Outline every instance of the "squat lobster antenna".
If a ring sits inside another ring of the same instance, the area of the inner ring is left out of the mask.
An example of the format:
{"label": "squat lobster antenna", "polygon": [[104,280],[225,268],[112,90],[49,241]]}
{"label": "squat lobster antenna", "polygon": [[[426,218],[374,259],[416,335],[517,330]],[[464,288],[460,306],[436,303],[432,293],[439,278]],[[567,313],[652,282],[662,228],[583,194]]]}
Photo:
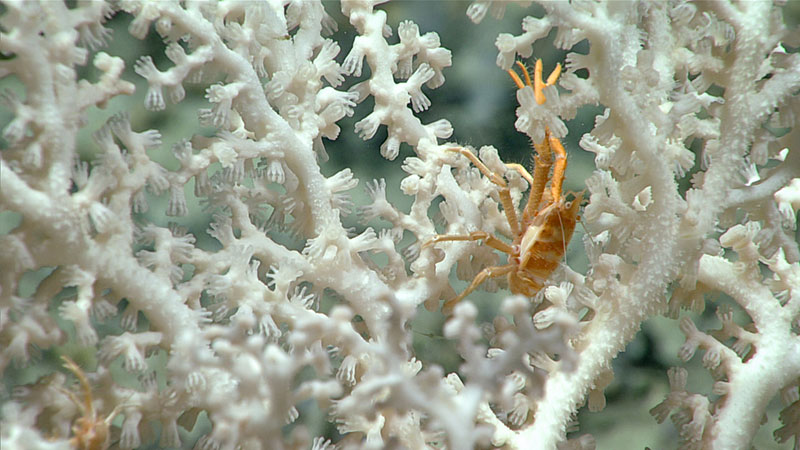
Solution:
{"label": "squat lobster antenna", "polygon": [[545,82],[542,77],[543,70],[541,58],[535,62],[534,72],[534,76],[532,80],[526,67],[520,62],[516,60],[516,65],[520,68],[525,79],[524,83],[517,73],[512,68],[507,71],[519,89],[530,86],[534,89],[534,93],[537,104],[541,105],[546,102],[546,97],[543,92],[544,88],[555,84],[561,72],[561,66],[559,62],[550,74]]}

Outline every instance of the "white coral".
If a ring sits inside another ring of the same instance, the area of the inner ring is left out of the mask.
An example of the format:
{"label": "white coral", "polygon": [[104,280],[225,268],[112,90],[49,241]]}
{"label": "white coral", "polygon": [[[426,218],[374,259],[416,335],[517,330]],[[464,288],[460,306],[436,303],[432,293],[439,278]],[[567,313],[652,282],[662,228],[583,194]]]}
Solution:
{"label": "white coral", "polygon": [[[673,324],[687,335],[678,358],[698,357],[714,379],[707,392],[688,393],[692,372],[670,369],[670,394],[652,413],[660,423],[671,415],[686,448],[748,448],[772,397],[785,401],[776,440],[796,439],[800,257],[794,232],[798,207],[797,149],[800,73],[796,34],[783,24],[781,5],[764,2],[540,2],[543,8],[522,20],[522,31],[496,37],[497,63],[502,70],[546,47],[545,36],[566,53],[564,74],[544,89],[547,102],[537,103],[532,87],[518,89],[517,128],[531,137],[542,154],[511,166],[502,141],[475,144],[484,173],[449,140],[458,126],[434,107],[445,79],[464,57],[450,54],[451,37],[397,16],[379,0],[342,0],[343,33],[330,37],[337,26],[320,0],[255,2],[33,1],[3,3],[0,30],[2,101],[10,115],[2,125],[0,216],[0,372],[13,362],[43,376],[29,386],[5,377],[12,396],[3,406],[2,442],[11,448],[61,448],[107,423],[120,448],[154,445],[148,429],[160,422],[162,448],[185,446],[180,428],[210,429],[195,448],[349,447],[592,448],[595,437],[568,435],[581,404],[593,411],[615,407],[602,393],[614,377],[612,362],[654,314],[701,310],[722,292],[729,300],[717,310],[718,331],[687,315]],[[552,244],[550,253],[533,255],[520,269],[510,211],[541,192],[543,206],[570,202],[575,185],[586,185],[590,197],[581,214],[588,269],[577,271],[578,238],[567,249],[554,215],[534,204],[520,215],[529,237]],[[510,295],[496,308],[470,294],[436,326],[442,299],[453,299],[475,276],[491,265],[512,273],[484,285],[500,292],[518,291],[519,280],[542,287],[532,298]],[[105,21],[129,13],[128,35],[161,39],[163,55],[115,53]],[[66,375],[44,359],[58,349],[99,364],[74,390],[65,390]],[[343,435],[335,443],[317,436],[307,405],[311,399]],[[376,167],[344,166],[327,158],[378,151],[387,161]],[[504,13],[507,1],[479,0],[466,9],[473,22]],[[568,155],[546,168],[544,138],[562,140]],[[504,188],[486,177],[487,170],[505,178],[512,205],[499,204]],[[583,122],[593,126],[576,147],[568,132]],[[328,142],[385,136],[348,150]],[[124,109],[99,126],[91,117],[105,108]],[[491,108],[493,82],[477,88],[484,108]],[[580,168],[581,147],[595,161],[595,173]],[[448,360],[420,349],[450,344]],[[137,383],[111,369],[120,361],[124,370],[141,373]],[[137,78],[143,84],[138,101],[125,105]],[[431,237],[451,233],[461,236],[432,246]],[[200,111],[186,117],[176,104]],[[355,189],[362,177],[378,180]]]}

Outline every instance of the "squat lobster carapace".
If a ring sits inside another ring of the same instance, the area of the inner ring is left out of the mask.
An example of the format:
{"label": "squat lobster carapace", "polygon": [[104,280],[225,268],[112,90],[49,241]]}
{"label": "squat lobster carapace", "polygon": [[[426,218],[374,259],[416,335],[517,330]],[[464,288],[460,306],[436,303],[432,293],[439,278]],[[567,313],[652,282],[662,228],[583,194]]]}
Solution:
{"label": "squat lobster carapace", "polygon": [[[448,311],[487,279],[503,276],[507,276],[509,289],[512,293],[532,296],[542,289],[546,280],[561,262],[577,222],[582,193],[577,194],[572,201],[567,201],[562,192],[565,171],[567,166],[566,152],[560,141],[552,135],[549,129],[545,127],[545,137],[541,143],[534,143],[535,155],[535,166],[533,176],[520,164],[506,164],[506,169],[516,171],[530,184],[530,191],[526,205],[520,216],[514,208],[509,188],[502,174],[494,173],[470,151],[463,148],[449,149],[466,157],[493,183],[500,187],[499,196],[513,239],[510,244],[487,232],[477,231],[464,235],[437,235],[424,243],[423,248],[446,241],[483,241],[487,245],[508,255],[508,261],[506,265],[486,267],[477,274],[469,286],[459,295],[445,302],[443,310]],[[542,60],[536,60],[533,81],[524,66],[518,62],[525,79],[525,84],[513,70],[508,71],[520,90],[529,85],[534,91],[535,99],[539,105],[545,102],[544,88],[555,83],[560,73],[560,65],[551,73],[546,82],[542,80]]]}

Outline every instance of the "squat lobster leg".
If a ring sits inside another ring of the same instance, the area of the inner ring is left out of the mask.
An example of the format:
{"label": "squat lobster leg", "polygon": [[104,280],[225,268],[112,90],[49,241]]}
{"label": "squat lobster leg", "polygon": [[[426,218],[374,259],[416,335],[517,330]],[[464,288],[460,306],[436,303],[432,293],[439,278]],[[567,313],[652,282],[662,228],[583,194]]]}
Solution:
{"label": "squat lobster leg", "polygon": [[469,286],[460,294],[444,303],[442,310],[445,313],[449,313],[453,307],[474,290],[488,278],[494,278],[510,274],[517,269],[517,264],[508,264],[501,266],[494,266],[486,267],[477,274]]}
{"label": "squat lobster leg", "polygon": [[508,254],[513,254],[513,247],[487,232],[480,231],[476,231],[466,235],[438,235],[425,242],[421,247],[425,248],[429,247],[436,243],[446,241],[475,241],[484,240],[487,245],[495,249]]}
{"label": "squat lobster leg", "polygon": [[520,232],[520,225],[513,204],[507,184],[503,177],[490,170],[483,162],[479,160],[477,156],[468,150],[463,148],[453,148],[448,150],[460,153],[466,157],[493,183],[497,185],[501,188],[499,193],[504,212],[508,221],[512,233],[516,235]]}

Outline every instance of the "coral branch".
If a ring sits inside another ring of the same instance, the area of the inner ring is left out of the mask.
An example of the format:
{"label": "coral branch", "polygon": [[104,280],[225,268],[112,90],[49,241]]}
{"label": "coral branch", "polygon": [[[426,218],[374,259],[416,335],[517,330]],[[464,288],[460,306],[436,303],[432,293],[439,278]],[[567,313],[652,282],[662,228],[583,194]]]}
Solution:
{"label": "coral branch", "polygon": [[[634,361],[625,348],[671,346],[661,327],[686,337],[676,354],[683,363],[700,356],[703,368],[669,368],[669,392],[662,403],[644,405],[660,424],[669,417],[678,429],[681,449],[766,447],[757,433],[767,413],[779,420],[775,441],[800,443],[800,257],[796,229],[800,198],[798,131],[800,76],[799,35],[782,16],[793,11],[787,2],[682,1],[548,2],[521,15],[521,32],[495,35],[497,76],[535,56],[534,78],[515,73],[517,130],[534,142],[531,161],[506,161],[510,140],[485,133],[511,126],[491,99],[512,98],[513,85],[473,79],[485,53],[468,42],[488,33],[463,27],[506,13],[508,1],[476,0],[458,25],[426,30],[445,3],[430,2],[418,21],[393,16],[405,8],[382,7],[383,0],[341,0],[341,14],[322,1],[0,1],[0,304],[1,439],[4,449],[146,447],[217,449],[339,448],[595,448],[625,426],[591,428],[592,414],[613,416],[632,385],[639,403],[658,390],[632,382],[669,363],[658,350]],[[706,392],[688,392],[698,370],[708,370],[714,383]],[[680,311],[700,312],[715,301],[716,319]],[[661,313],[675,320],[655,327],[647,320]],[[779,396],[783,410],[769,406]]]}

